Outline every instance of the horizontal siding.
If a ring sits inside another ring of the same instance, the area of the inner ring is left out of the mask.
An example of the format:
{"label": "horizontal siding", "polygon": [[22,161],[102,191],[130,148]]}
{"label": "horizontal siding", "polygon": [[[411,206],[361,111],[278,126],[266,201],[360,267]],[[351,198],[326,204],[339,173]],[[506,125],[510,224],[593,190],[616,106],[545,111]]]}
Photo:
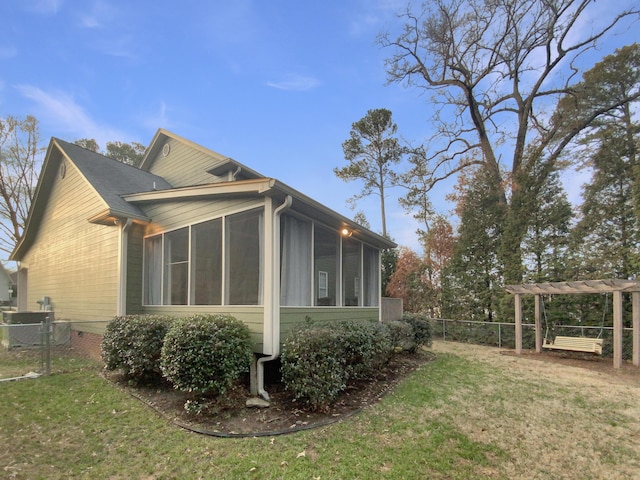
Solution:
{"label": "horizontal siding", "polygon": [[190,186],[211,183],[217,178],[206,172],[222,160],[222,157],[215,157],[174,139],[169,139],[170,151],[169,155],[165,157],[160,151],[158,155],[153,161],[151,167],[150,172],[162,177],[166,180],[174,187]]}
{"label": "horizontal siding", "polygon": [[246,324],[249,328],[255,352],[262,352],[264,324],[264,310],[262,306],[160,306],[146,306],[142,308],[142,313],[148,314],[169,315],[179,317],[183,317],[195,314],[229,314]]}
{"label": "horizontal siding", "polygon": [[297,326],[303,325],[309,317],[315,323],[323,323],[348,320],[361,321],[378,320],[379,316],[379,312],[377,307],[366,308],[356,307],[282,307],[280,316],[281,322],[281,339],[283,339]]}
{"label": "horizontal siding", "polygon": [[87,219],[106,206],[73,165],[68,164],[65,179],[56,178],[33,244],[23,258],[22,266],[28,268],[28,283],[27,310],[36,310],[40,306],[35,302],[45,296],[50,296],[57,319],[78,320],[101,320],[110,318],[116,313],[118,250],[119,227],[90,224]]}

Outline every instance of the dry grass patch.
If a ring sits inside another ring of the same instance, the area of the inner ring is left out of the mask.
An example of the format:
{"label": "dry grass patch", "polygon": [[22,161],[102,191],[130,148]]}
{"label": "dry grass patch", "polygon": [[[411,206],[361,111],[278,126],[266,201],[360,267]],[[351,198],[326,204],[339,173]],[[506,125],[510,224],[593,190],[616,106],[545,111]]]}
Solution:
{"label": "dry grass patch", "polygon": [[454,354],[476,364],[480,362],[491,369],[472,395],[468,392],[458,391],[443,412],[462,431],[476,441],[495,444],[511,454],[511,461],[503,465],[503,473],[513,478],[522,478],[524,471],[529,478],[618,478],[623,479],[638,478],[640,463],[640,372],[612,372],[584,359],[571,365],[554,362],[552,357],[543,362],[528,356],[503,355],[498,349],[471,345],[437,342],[433,349],[441,355]]}

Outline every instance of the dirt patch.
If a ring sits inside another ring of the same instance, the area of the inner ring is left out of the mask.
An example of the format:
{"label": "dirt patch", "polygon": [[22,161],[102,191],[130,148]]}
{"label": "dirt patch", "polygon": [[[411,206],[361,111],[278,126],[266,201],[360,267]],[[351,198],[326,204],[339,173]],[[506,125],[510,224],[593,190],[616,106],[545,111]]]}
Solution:
{"label": "dirt patch", "polygon": [[[475,345],[462,344],[451,342],[435,342],[436,346],[433,351],[444,351],[473,357],[480,360],[498,365],[502,368],[517,362],[518,367],[540,377],[548,377],[559,383],[575,382],[579,385],[589,381],[589,378],[606,378],[608,382],[612,382],[634,386],[640,386],[640,369],[629,362],[624,362],[620,369],[613,368],[613,359],[587,353],[544,350],[540,353],[533,350],[523,350],[522,354],[516,355],[515,351]],[[501,361],[499,357],[504,357]]]}
{"label": "dirt patch", "polygon": [[[404,378],[419,367],[435,358],[432,352],[420,351],[415,354],[397,354],[372,380],[359,382],[349,387],[330,408],[322,412],[310,412],[294,400],[281,383],[272,383],[265,386],[270,395],[271,405],[267,408],[246,408],[246,401],[251,395],[246,387],[234,388],[222,397],[192,405],[192,413],[185,410],[185,402],[194,399],[192,395],[174,390],[169,387],[131,387],[119,374],[106,374],[107,379],[156,410],[161,415],[180,426],[199,433],[221,436],[271,436],[326,425],[347,418],[362,409],[377,402]],[[198,414],[193,411],[201,409]]]}

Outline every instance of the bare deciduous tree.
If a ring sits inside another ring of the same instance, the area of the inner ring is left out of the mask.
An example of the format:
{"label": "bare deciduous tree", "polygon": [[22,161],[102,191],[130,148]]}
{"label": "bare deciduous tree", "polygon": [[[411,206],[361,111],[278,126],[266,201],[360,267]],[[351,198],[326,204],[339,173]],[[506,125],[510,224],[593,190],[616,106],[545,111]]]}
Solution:
{"label": "bare deciduous tree", "polygon": [[596,105],[568,130],[553,122],[550,114],[561,97],[570,93],[572,85],[579,80],[580,60],[606,35],[622,24],[638,19],[640,10],[632,7],[624,9],[618,3],[605,11],[606,17],[600,16],[598,25],[585,25],[590,9],[599,7],[589,0],[431,0],[416,13],[409,7],[403,15],[405,29],[395,39],[389,33],[379,36],[380,45],[394,50],[387,62],[388,80],[433,92],[435,132],[417,165],[428,173],[421,177],[427,191],[440,181],[474,164],[482,163],[502,193],[502,200],[506,205],[505,234],[501,247],[507,281],[520,281],[521,271],[520,246],[528,221],[523,195],[535,195],[550,173],[556,168],[559,156],[575,136],[591,122],[618,105]]}
{"label": "bare deciduous tree", "polygon": [[37,181],[38,173],[43,149],[40,145],[38,122],[34,116],[28,116],[22,120],[10,116],[0,121],[0,251],[10,254],[21,238],[24,230]]}

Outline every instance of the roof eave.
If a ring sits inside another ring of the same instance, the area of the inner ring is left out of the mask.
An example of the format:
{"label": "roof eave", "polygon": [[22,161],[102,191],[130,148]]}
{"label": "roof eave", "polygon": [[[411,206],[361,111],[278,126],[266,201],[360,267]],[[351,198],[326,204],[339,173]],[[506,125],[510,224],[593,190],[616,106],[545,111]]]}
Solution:
{"label": "roof eave", "polygon": [[389,239],[370,230],[358,224],[352,220],[342,215],[319,202],[275,179],[272,191],[281,193],[283,195],[291,195],[294,199],[303,203],[326,216],[332,217],[341,224],[340,229],[347,228],[351,234],[373,243],[380,248],[396,248],[397,244]]}
{"label": "roof eave", "polygon": [[34,223],[34,218],[39,219],[42,217],[43,209],[40,205],[40,201],[42,189],[51,185],[50,177],[55,174],[51,172],[50,162],[55,148],[60,154],[64,156],[64,151],[57,142],[57,138],[52,138],[47,148],[38,180],[29,209],[26,222],[21,238],[8,258],[13,261],[20,261],[25,250],[28,249],[33,241],[33,229],[38,227],[38,222]]}
{"label": "roof eave", "polygon": [[118,211],[113,209],[107,209],[87,219],[88,222],[90,223],[108,226],[118,225],[120,221],[130,219],[136,223],[150,223],[151,219],[145,216],[133,214],[129,212]]}

